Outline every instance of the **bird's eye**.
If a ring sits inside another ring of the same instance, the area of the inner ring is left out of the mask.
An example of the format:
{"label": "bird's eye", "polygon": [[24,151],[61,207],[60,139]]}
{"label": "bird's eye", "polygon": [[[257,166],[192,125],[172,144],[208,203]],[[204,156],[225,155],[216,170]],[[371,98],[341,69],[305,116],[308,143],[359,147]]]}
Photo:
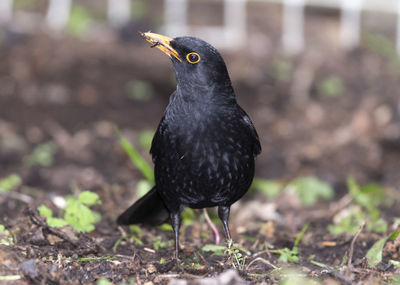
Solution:
{"label": "bird's eye", "polygon": [[199,54],[195,53],[196,52],[192,52],[188,54],[187,54],[186,58],[189,63],[194,64],[198,63],[200,61],[200,57]]}

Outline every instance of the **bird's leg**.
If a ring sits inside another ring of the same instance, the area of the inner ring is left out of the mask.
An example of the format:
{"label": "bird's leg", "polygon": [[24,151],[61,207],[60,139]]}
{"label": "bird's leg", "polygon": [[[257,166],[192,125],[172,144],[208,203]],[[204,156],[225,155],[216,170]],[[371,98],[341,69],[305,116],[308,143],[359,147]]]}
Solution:
{"label": "bird's leg", "polygon": [[177,212],[171,212],[170,215],[172,226],[174,232],[175,242],[175,255],[174,257],[177,261],[178,259],[179,247],[179,232],[181,221],[180,213],[179,211]]}
{"label": "bird's leg", "polygon": [[224,229],[226,238],[228,241],[231,240],[230,230],[229,229],[228,222],[230,211],[230,207],[228,206],[219,206],[218,209],[218,215],[221,220],[223,224]]}

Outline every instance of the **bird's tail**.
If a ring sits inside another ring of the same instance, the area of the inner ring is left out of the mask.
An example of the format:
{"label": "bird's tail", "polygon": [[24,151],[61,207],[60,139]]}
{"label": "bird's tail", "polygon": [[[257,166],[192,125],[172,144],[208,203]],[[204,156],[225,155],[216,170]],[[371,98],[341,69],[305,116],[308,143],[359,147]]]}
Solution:
{"label": "bird's tail", "polygon": [[132,205],[117,218],[117,223],[121,225],[138,224],[142,224],[154,226],[159,225],[167,221],[169,217],[169,213],[156,189],[155,185],[149,192],[137,201]]}

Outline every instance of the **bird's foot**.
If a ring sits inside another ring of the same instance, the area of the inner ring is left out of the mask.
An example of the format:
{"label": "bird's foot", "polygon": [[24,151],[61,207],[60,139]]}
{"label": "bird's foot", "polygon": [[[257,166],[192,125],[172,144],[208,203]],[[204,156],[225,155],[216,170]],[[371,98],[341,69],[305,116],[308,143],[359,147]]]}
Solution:
{"label": "bird's foot", "polygon": [[231,249],[232,248],[234,243],[233,240],[234,239],[228,239],[227,242],[227,249]]}
{"label": "bird's foot", "polygon": [[174,261],[174,264],[175,262],[174,267],[178,273],[182,273],[184,272],[184,268],[183,264],[179,258],[174,257],[173,263]]}

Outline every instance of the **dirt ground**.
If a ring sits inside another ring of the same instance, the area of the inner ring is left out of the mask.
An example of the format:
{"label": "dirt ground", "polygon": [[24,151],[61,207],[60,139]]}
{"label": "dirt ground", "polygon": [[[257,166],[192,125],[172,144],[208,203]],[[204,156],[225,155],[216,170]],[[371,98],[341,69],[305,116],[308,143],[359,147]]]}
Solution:
{"label": "dirt ground", "polygon": [[[396,230],[396,218],[400,216],[400,127],[399,60],[387,49],[381,52],[374,44],[375,38],[365,40],[360,48],[349,53],[308,50],[298,57],[286,58],[271,46],[267,52],[257,45],[240,54],[223,52],[240,103],[251,117],[260,135],[263,151],[257,159],[256,176],[285,183],[299,176],[315,176],[333,186],[335,194],[333,199],[320,201],[312,206],[302,206],[297,196],[287,190],[274,198],[269,198],[254,189],[233,207],[230,223],[234,241],[247,251],[244,266],[236,271],[232,255],[220,255],[202,250],[203,245],[214,243],[213,235],[200,212],[181,229],[181,263],[177,266],[171,258],[173,251],[172,232],[158,228],[141,228],[138,242],[130,237],[129,228],[118,228],[114,220],[136,197],[136,184],[142,177],[120,146],[114,127],[118,126],[125,137],[135,144],[149,162],[148,150],[137,142],[144,130],[155,130],[175,84],[168,59],[143,43],[122,44],[118,42],[99,44],[67,38],[55,39],[42,35],[9,39],[0,45],[0,179],[14,172],[22,177],[22,184],[15,191],[0,194],[0,221],[14,236],[14,246],[0,245],[0,276],[18,275],[22,278],[11,284],[68,284],[95,283],[103,277],[114,283],[139,284],[183,284],[181,280],[196,284],[240,284],[244,282],[271,284],[288,279],[287,284],[312,281],[327,284],[376,284],[396,281],[400,270],[388,260],[399,260],[399,240],[387,242],[382,262],[376,267],[368,266],[365,255],[376,241]],[[347,192],[346,179],[351,176],[361,184],[373,182],[384,186],[392,202],[390,206],[380,206],[381,215],[388,225],[388,232],[376,234],[362,228],[355,234],[331,234],[326,227],[352,202]],[[49,227],[37,213],[37,206],[45,204],[58,213],[57,198],[75,193],[77,189],[88,189],[99,194],[103,204],[93,208],[103,217],[90,234],[67,233]],[[26,164],[36,146],[53,140],[57,149],[49,166]],[[283,262],[270,249],[292,248],[299,233],[308,221],[309,227],[298,245],[299,263]],[[133,79],[152,85],[145,98],[132,98],[131,89]],[[328,77],[336,83],[330,89]],[[156,248],[155,240],[164,245]],[[349,259],[341,266],[344,256]],[[121,236],[128,237],[119,243]],[[323,81],[329,85],[324,90]]]}

